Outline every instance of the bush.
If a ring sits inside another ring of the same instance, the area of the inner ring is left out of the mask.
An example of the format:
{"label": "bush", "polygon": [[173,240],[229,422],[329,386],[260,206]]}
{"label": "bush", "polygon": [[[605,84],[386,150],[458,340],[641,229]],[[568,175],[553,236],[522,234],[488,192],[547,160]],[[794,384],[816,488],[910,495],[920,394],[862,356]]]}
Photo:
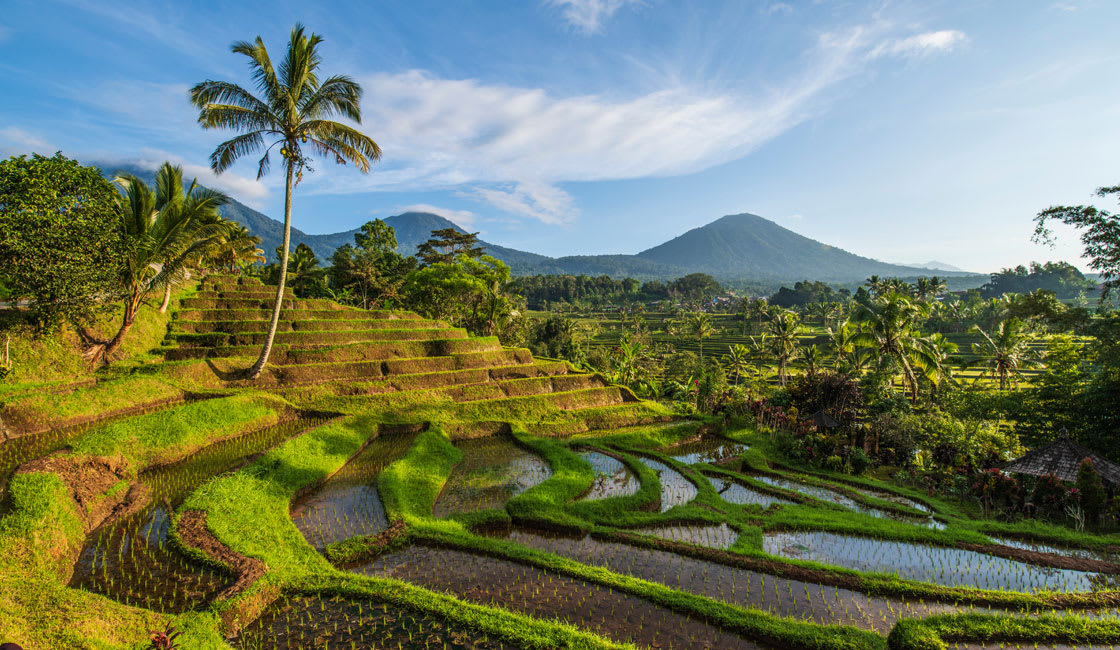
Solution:
{"label": "bush", "polygon": [[1031,499],[1036,511],[1041,517],[1063,517],[1068,494],[1068,490],[1060,479],[1052,474],[1047,474],[1037,480]]}
{"label": "bush", "polygon": [[1076,479],[1076,485],[1081,507],[1085,514],[1086,520],[1091,523],[1097,523],[1104,508],[1107,496],[1101,480],[1090,459],[1086,457],[1080,464]]}
{"label": "bush", "polygon": [[824,462],[825,469],[835,472],[843,471],[844,467],[844,460],[839,456],[833,455],[827,457]]}
{"label": "bush", "polygon": [[850,451],[849,456],[849,461],[853,474],[860,475],[866,471],[870,465],[871,460],[864,450],[854,446]]}

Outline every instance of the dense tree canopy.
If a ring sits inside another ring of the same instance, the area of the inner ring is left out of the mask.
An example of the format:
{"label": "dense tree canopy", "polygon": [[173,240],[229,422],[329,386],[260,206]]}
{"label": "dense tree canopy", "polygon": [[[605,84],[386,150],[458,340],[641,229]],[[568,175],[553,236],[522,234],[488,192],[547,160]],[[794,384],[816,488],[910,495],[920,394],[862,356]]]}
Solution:
{"label": "dense tree canopy", "polygon": [[1047,262],[1043,264],[1032,262],[1028,268],[1020,265],[1012,269],[1006,268],[996,273],[992,273],[990,281],[981,287],[981,295],[986,298],[1000,296],[1007,293],[1028,293],[1039,289],[1053,292],[1060,298],[1071,298],[1094,287],[1095,283],[1088,279],[1074,266],[1066,262]]}
{"label": "dense tree canopy", "polygon": [[0,163],[0,271],[11,299],[29,299],[33,313],[40,326],[54,326],[66,319],[86,321],[101,302],[118,294],[118,270],[123,262],[126,244],[119,227],[116,206],[117,191],[96,167],[86,167],[57,153],[51,158],[38,155],[14,157]]}

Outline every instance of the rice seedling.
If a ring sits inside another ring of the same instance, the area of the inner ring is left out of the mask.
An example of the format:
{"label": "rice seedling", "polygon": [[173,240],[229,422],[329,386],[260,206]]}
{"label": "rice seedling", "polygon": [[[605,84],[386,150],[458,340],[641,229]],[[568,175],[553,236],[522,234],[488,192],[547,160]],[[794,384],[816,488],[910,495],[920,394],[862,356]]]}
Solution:
{"label": "rice seedling", "polygon": [[676,506],[688,503],[695,499],[698,493],[697,487],[680,473],[661,462],[645,456],[640,456],[639,461],[657,472],[661,487],[661,512],[666,512]]}
{"label": "rice seedling", "polygon": [[434,505],[434,516],[444,517],[457,513],[466,513],[495,508],[502,508],[510,498],[546,480],[553,473],[542,458],[520,447],[507,434],[460,441],[456,445],[463,454],[463,459],[454,467]]}
{"label": "rice seedling", "polygon": [[618,459],[598,451],[587,451],[579,453],[592,467],[595,474],[595,478],[591,488],[581,499],[586,500],[598,500],[607,498],[631,495],[637,492],[640,487],[640,482],[631,470]]}
{"label": "rice seedling", "polygon": [[748,445],[730,441],[721,437],[707,435],[696,440],[683,443],[662,449],[661,451],[679,462],[689,465],[703,463],[717,464],[736,459],[749,449]]}
{"label": "rice seedling", "polygon": [[402,552],[386,555],[356,570],[361,573],[396,578],[431,589],[446,591],[470,602],[493,605],[543,618],[554,618],[620,642],[632,642],[656,648],[759,648],[757,644],[743,637],[628,594],[521,564],[451,549],[414,546]]}
{"label": "rice seedling", "polygon": [[814,561],[864,571],[896,574],[900,577],[948,586],[961,586],[1003,591],[1036,592],[1046,591],[1061,592],[1093,591],[1095,574],[1088,572],[1037,566],[974,551],[821,532],[771,532],[763,536],[763,547],[766,552],[774,555]]}

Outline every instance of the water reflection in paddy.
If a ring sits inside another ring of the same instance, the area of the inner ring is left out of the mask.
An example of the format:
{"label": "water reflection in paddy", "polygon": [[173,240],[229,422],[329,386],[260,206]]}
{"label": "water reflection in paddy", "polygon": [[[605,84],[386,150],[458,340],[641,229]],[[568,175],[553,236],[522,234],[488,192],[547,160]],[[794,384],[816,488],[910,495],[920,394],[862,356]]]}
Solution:
{"label": "water reflection in paddy", "polygon": [[789,504],[794,502],[784,499],[768,495],[741,485],[735,482],[709,476],[708,479],[721,498],[730,503],[742,505],[759,505],[766,508],[773,504]]}
{"label": "water reflection in paddy", "polygon": [[731,547],[739,537],[739,533],[724,523],[717,525],[707,525],[685,524],[658,526],[634,529],[631,532],[658,537],[681,542],[713,548],[726,549]]}
{"label": "water reflection in paddy", "polygon": [[726,439],[714,436],[703,436],[697,440],[686,442],[663,449],[663,453],[669,455],[677,461],[686,464],[709,463],[718,463],[736,458],[749,449],[748,445],[733,442]]}
{"label": "water reflection in paddy", "polygon": [[378,534],[389,525],[376,486],[377,477],[383,469],[406,454],[415,439],[415,434],[380,435],[371,441],[364,450],[314,492],[296,502],[291,509],[292,520],[310,544],[319,549],[354,536]]}
{"label": "water reflection in paddy", "polygon": [[640,487],[640,482],[635,474],[620,461],[614,457],[595,451],[586,451],[579,454],[590,463],[595,474],[595,478],[590,490],[581,498],[585,500],[591,500],[630,495],[636,493]]}
{"label": "water reflection in paddy", "polygon": [[697,487],[680,473],[661,462],[647,457],[640,457],[639,460],[644,464],[657,472],[661,486],[661,512],[665,512],[678,505],[683,505],[695,499],[698,493]]}
{"label": "water reflection in paddy", "polygon": [[763,535],[763,548],[768,554],[810,560],[857,570],[897,574],[901,577],[948,586],[958,586],[997,590],[1035,592],[1043,590],[1068,592],[1091,591],[1100,578],[1094,573],[1037,566],[973,551],[894,541],[879,540],[824,532],[783,532]]}
{"label": "water reflection in paddy", "polygon": [[509,436],[491,436],[482,438],[459,441],[455,444],[463,452],[463,458],[453,469],[434,506],[434,516],[443,517],[456,513],[503,507],[508,500],[551,476],[551,469],[543,459],[519,446]]}
{"label": "water reflection in paddy", "polygon": [[457,597],[477,604],[490,605],[546,619],[558,619],[620,642],[631,642],[654,648],[760,648],[758,644],[742,637],[623,592],[521,564],[453,549],[413,546],[403,551],[386,555],[358,569],[359,573],[399,579],[430,589],[451,593]]}
{"label": "water reflection in paddy", "polygon": [[913,517],[887,510],[871,507],[858,502],[847,496],[829,489],[784,478],[765,475],[751,477],[769,485],[800,493],[819,500],[836,504],[853,511],[876,517],[893,519],[940,530],[946,528],[944,523],[932,518],[923,518]]}
{"label": "water reflection in paddy", "polygon": [[589,536],[568,537],[542,531],[516,528],[492,534],[506,537],[511,541],[591,565],[606,567],[613,571],[715,599],[776,614],[822,623],[840,623],[886,632],[903,616],[916,617],[958,610],[949,605],[912,602],[871,597],[856,592],[783,578],[670,552],[593,539]]}

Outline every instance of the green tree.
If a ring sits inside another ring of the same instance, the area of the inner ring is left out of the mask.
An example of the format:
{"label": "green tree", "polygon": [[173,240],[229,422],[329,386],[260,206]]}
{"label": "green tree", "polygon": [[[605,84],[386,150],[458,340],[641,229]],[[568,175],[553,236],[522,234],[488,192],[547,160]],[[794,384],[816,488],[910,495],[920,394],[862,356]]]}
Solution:
{"label": "green tree", "polygon": [[126,243],[119,229],[115,189],[96,167],[84,167],[60,154],[50,158],[38,155],[13,157],[0,163],[0,277],[4,278],[9,300],[28,299],[32,314],[41,329],[51,329],[66,320],[88,323],[104,297],[118,294],[118,270],[123,262]]}
{"label": "green tree", "polygon": [[[1055,206],[1039,213],[1035,218],[1036,226],[1034,241],[1053,244],[1053,236],[1047,224],[1052,221],[1057,221],[1076,228],[1082,231],[1080,236],[1083,246],[1085,257],[1089,258],[1091,266],[1102,274],[1103,283],[1101,299],[1107,299],[1113,289],[1120,288],[1120,216],[1092,206]],[[1120,185],[1098,188],[1096,194],[1102,198],[1110,196],[1120,197]]]}
{"label": "green tree", "polygon": [[703,361],[703,345],[704,339],[712,336],[715,332],[710,314],[703,312],[694,312],[687,317],[685,321],[685,331],[697,339],[699,346],[699,352],[700,360]]}
{"label": "green tree", "polygon": [[454,262],[438,262],[413,270],[407,277],[402,291],[411,307],[430,317],[446,319],[458,324],[465,324],[482,333],[493,334],[504,317],[508,316],[512,304],[504,292],[510,276],[510,268],[498,259],[485,255],[478,259],[462,255]]}
{"label": "green tree", "polygon": [[760,339],[756,344],[761,353],[769,357],[776,364],[780,384],[785,387],[788,377],[788,367],[796,357],[799,344],[799,336],[803,329],[799,316],[794,312],[776,308],[768,313]]}
{"label": "green tree", "polygon": [[485,252],[478,244],[477,233],[464,233],[452,227],[432,231],[430,239],[418,246],[416,256],[424,266],[440,263],[453,263],[461,254],[471,258],[479,258]]}
{"label": "green tree", "polygon": [[335,286],[356,290],[360,298],[362,307],[367,310],[372,302],[381,303],[399,298],[401,288],[407,275],[415,266],[415,259],[403,256],[397,252],[397,242],[394,229],[381,220],[377,219],[363,225],[360,231],[354,235],[355,245],[347,244],[336,250],[332,257],[331,272]]}
{"label": "green tree", "polygon": [[220,207],[228,201],[228,197],[219,192],[198,186],[196,180],[184,188],[181,168],[165,162],[156,172],[156,184],[153,189],[134,175],[122,175],[115,179],[124,192],[118,196],[120,227],[129,243],[125,264],[121,267],[119,283],[123,291],[123,312],[121,324],[116,334],[108,341],[101,341],[89,334],[84,334],[90,344],[86,353],[88,358],[106,360],[119,348],[134,322],[142,305],[151,292],[162,290],[210,248],[220,243],[228,227],[218,217]]}
{"label": "green tree", "polygon": [[928,344],[922,337],[918,326],[929,317],[929,306],[923,301],[918,301],[905,294],[892,290],[887,290],[866,304],[860,305],[853,311],[852,319],[860,325],[860,330],[853,338],[854,344],[871,352],[877,360],[880,369],[902,376],[903,383],[910,391],[912,400],[917,401],[919,392],[919,377],[923,376],[936,384],[936,364],[930,352]]}
{"label": "green tree", "polygon": [[227,222],[227,229],[209,253],[212,263],[228,271],[233,272],[250,264],[261,263],[265,261],[264,252],[259,247],[261,243],[261,238],[253,235],[246,227],[238,222]]}
{"label": "green tree", "polygon": [[1090,458],[1086,457],[1079,465],[1075,484],[1078,492],[1077,496],[1087,522],[1096,523],[1099,519],[1105,505],[1107,495],[1101,479]]}
{"label": "green tree", "polygon": [[977,380],[987,377],[998,378],[1000,390],[1007,390],[1008,386],[1014,386],[1022,376],[1022,369],[1040,365],[1030,345],[1030,337],[1023,321],[1013,318],[1009,318],[998,325],[991,334],[985,332],[978,326],[973,326],[970,331],[981,335],[984,341],[972,344],[972,352],[978,357],[965,364],[969,367],[982,366],[982,371]]}
{"label": "green tree", "polygon": [[342,164],[351,163],[362,173],[368,173],[371,161],[380,159],[381,149],[373,140],[351,127],[331,119],[337,115],[361,124],[361,86],[348,77],[337,74],[320,81],[320,45],[323,39],[314,33],[307,35],[303,26],[298,24],[292,30],[285,55],[276,69],[260,36],[253,42],[237,42],[231,50],[247,57],[260,97],[233,83],[207,80],[191,88],[191,102],[200,109],[199,122],[204,128],[225,128],[241,131],[239,135],[218,145],[210,158],[212,170],[219,174],[229,169],[239,158],[265,151],[258,163],[258,179],[269,171],[271,150],[278,146],[285,165],[285,215],[279,283],[267,336],[259,357],[248,373],[250,379],[258,378],[270,355],[283,303],[292,221],[292,193],[310,159],[304,148]]}
{"label": "green tree", "polygon": [[738,386],[740,379],[750,370],[752,353],[748,346],[741,344],[729,345],[729,354],[725,356],[726,363],[731,371],[735,376],[734,386]]}

